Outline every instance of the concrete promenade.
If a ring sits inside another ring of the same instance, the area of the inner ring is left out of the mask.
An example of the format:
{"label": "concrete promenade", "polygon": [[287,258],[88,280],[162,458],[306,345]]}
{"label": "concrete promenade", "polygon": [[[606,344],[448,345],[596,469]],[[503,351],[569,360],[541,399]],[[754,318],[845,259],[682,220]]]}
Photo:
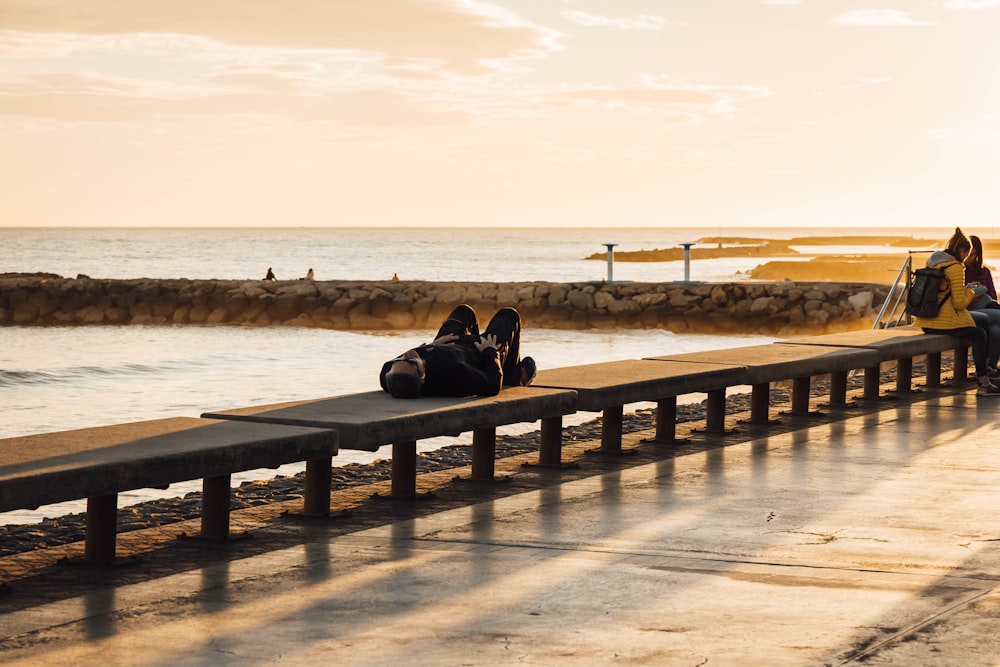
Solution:
{"label": "concrete promenade", "polygon": [[566,442],[563,453],[580,465],[556,470],[521,465],[538,456],[506,458],[496,468],[513,476],[509,482],[476,483],[453,478],[460,470],[422,476],[417,487],[435,495],[415,503],[370,496],[372,488],[335,492],[334,507],[351,507],[351,515],[319,521],[280,515],[280,507],[255,508],[232,516],[251,536],[219,544],[178,537],[184,526],[121,536],[121,550],[136,557],[104,570],[58,563],[72,546],[0,560],[0,664],[9,665],[557,665],[1000,665],[1000,429],[995,424],[1000,398],[976,398],[968,383],[954,387],[856,403],[842,410],[805,417],[782,416],[780,425],[752,427],[729,418],[725,435],[694,431],[689,444],[669,447],[641,442],[650,432],[626,434],[623,445],[639,453],[614,458],[586,452],[598,442]]}

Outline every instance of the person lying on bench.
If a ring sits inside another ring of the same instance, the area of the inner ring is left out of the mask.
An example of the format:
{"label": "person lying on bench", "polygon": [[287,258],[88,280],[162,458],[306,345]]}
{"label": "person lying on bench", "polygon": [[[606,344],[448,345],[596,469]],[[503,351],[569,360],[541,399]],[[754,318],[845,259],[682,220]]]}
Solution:
{"label": "person lying on bench", "polygon": [[536,365],[532,357],[519,357],[520,317],[514,308],[502,308],[491,319],[484,333],[480,334],[476,313],[470,305],[462,304],[454,309],[441,325],[433,342],[413,348],[383,364],[380,374],[381,388],[396,398],[416,398],[420,396],[492,396],[498,394],[502,386],[528,386],[536,375]]}

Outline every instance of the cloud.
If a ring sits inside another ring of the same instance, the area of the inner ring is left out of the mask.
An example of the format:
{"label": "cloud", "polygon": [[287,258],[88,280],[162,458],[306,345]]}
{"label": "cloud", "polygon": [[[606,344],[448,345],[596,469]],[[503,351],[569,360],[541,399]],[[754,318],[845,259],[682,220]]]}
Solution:
{"label": "cloud", "polygon": [[996,7],[1000,7],[1000,0],[945,0],[944,7],[948,9],[958,9],[979,10],[988,9]]}
{"label": "cloud", "polygon": [[596,87],[564,91],[554,95],[558,99],[570,100],[578,104],[609,110],[620,110],[641,114],[657,114],[663,116],[665,122],[672,124],[697,124],[707,115],[731,115],[737,103],[741,100],[760,98],[772,95],[772,91],[764,87],[746,86],[719,86],[704,84],[692,84],[666,80],[662,77],[649,76],[642,79],[641,85],[622,88]]}
{"label": "cloud", "polygon": [[872,77],[860,78],[853,83],[846,85],[846,88],[852,89],[864,87],[885,85],[893,82],[894,78],[885,76],[874,76]]}
{"label": "cloud", "polygon": [[567,19],[581,26],[592,28],[604,28],[624,30],[661,30],[667,23],[663,17],[642,14],[638,16],[618,18],[611,18],[606,16],[590,14],[579,10],[566,10],[561,13]]}
{"label": "cloud", "polygon": [[1000,130],[983,129],[973,128],[938,128],[930,131],[929,135],[932,140],[943,141],[994,141],[1000,138]]}
{"label": "cloud", "polygon": [[256,76],[225,76],[212,81],[213,88],[177,90],[168,86],[151,87],[149,82],[120,80],[90,75],[48,75],[20,84],[8,83],[0,93],[4,115],[71,123],[85,122],[104,123],[134,122],[167,117],[241,117],[260,120],[280,118],[297,122],[331,122],[346,126],[401,128],[471,125],[475,120],[471,114],[397,92],[372,90],[339,92],[310,96],[284,94],[287,83],[263,73]]}
{"label": "cloud", "polygon": [[937,25],[931,21],[922,21],[910,18],[910,14],[904,11],[889,9],[858,9],[841,14],[833,19],[833,24],[849,26],[918,26]]}
{"label": "cloud", "polygon": [[327,0],[215,0],[208,2],[197,0],[91,0],[83,5],[77,0],[0,0],[4,30],[26,33],[73,33],[85,35],[166,34],[199,36],[235,45],[298,49],[350,49],[383,53],[389,61],[404,62],[412,58],[437,60],[444,68],[468,74],[490,68],[490,61],[518,58],[540,57],[558,49],[559,32],[533,24],[504,9],[488,3],[464,0],[452,3],[411,0],[380,0],[376,2],[331,2]]}
{"label": "cloud", "polygon": [[[25,118],[34,117],[62,122],[135,122],[155,117],[229,114],[247,117],[289,118],[359,124],[364,115],[362,100],[380,106],[368,112],[375,126],[469,125],[473,117],[511,108],[517,95],[507,95],[502,79],[491,86],[501,88],[490,98],[491,65],[468,57],[460,68],[440,54],[424,57],[404,54],[398,44],[390,44],[397,56],[379,50],[378,39],[360,40],[370,48],[302,48],[240,44],[198,35],[169,32],[127,32],[107,34],[100,32],[21,32],[0,29],[0,59],[6,64],[0,71],[0,114]],[[517,20],[489,6],[465,2],[461,5],[491,32]],[[497,48],[495,64],[527,58],[521,46],[530,42],[511,41],[507,52]]]}
{"label": "cloud", "polygon": [[656,89],[646,88],[635,88],[633,89],[588,89],[565,92],[560,96],[606,104],[633,105],[696,105],[707,106],[717,103],[723,96],[719,91],[709,91],[690,88]]}

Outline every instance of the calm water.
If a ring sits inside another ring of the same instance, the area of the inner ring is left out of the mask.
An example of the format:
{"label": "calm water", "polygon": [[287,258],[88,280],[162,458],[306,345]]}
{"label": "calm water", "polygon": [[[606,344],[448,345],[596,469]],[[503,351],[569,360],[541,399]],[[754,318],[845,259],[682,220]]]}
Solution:
{"label": "calm water", "polygon": [[[0,327],[0,438],[173,416],[196,416],[208,410],[336,395],[378,389],[377,373],[382,361],[432,336],[433,332],[344,332],[287,328],[135,326],[125,327]],[[661,249],[709,235],[786,238],[789,230],[656,230],[652,229],[570,230],[321,229],[263,230],[32,230],[0,229],[0,243],[5,250],[1,272],[48,272],[71,277],[81,273],[97,278],[260,278],[271,265],[279,278],[299,277],[312,267],[318,279],[387,279],[397,272],[401,278],[443,281],[483,280],[501,282],[515,280],[582,281],[607,278],[607,260],[585,260],[588,255],[607,252],[604,243],[618,243],[616,250]],[[726,349],[772,340],[760,337],[677,335],[666,331],[574,332],[532,329],[527,321],[522,346],[544,368],[699,350]],[[683,262],[617,263],[613,267],[614,280],[663,281],[683,279]],[[764,258],[691,261],[691,280],[744,280],[742,273],[766,260]],[[27,512],[0,514],[0,523],[30,522],[84,508],[78,501]],[[143,490],[123,495],[120,505],[201,489],[198,481],[160,491]],[[363,462],[387,454],[343,453],[336,463]],[[253,471],[234,477],[234,482],[270,477],[275,471]],[[420,443],[424,450],[452,443],[456,439],[440,438]],[[823,235],[831,232],[794,230],[795,236]],[[518,425],[500,432],[524,432],[535,425]],[[585,413],[566,420],[572,424],[595,416]],[[297,472],[301,466],[288,466],[279,473]]]}
{"label": "calm water", "polygon": [[[88,229],[0,229],[0,246],[5,250],[0,272],[49,272],[72,278],[80,273],[96,278],[160,278],[223,279],[262,278],[270,265],[279,279],[300,278],[312,267],[318,280],[386,280],[395,273],[402,279],[442,281],[508,281],[531,280],[565,282],[607,279],[606,243],[614,243],[616,252],[675,247],[708,236],[735,236],[759,238],[780,238],[850,234],[883,234],[886,230],[718,229],[398,229]],[[711,282],[738,279],[767,258],[697,259],[698,245],[691,249],[690,280]],[[614,262],[613,280],[644,281],[683,281],[684,262],[678,262],[640,263]],[[805,252],[845,252],[843,247],[796,248]],[[846,248],[858,252],[886,251],[878,246]],[[597,252],[599,260],[585,259]]]}

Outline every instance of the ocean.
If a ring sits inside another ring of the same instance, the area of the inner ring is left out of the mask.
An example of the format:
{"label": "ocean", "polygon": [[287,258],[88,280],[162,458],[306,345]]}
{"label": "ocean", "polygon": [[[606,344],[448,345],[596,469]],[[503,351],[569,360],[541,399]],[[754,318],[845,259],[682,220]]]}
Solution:
{"label": "ocean", "polygon": [[[394,274],[405,280],[458,281],[599,281],[611,278],[617,281],[657,282],[684,280],[684,262],[607,263],[605,243],[616,243],[615,251],[668,248],[709,236],[768,238],[835,235],[832,230],[744,229],[300,229],[0,229],[0,245],[5,251],[0,272],[46,272],[68,277],[119,278],[260,279],[270,266],[279,279],[299,278],[312,268],[317,280],[386,280]],[[434,331],[352,332],[290,328],[178,326],[18,327],[0,327],[0,438],[175,416],[196,416],[210,410],[337,395],[378,389],[377,372],[384,360],[433,336]],[[762,336],[679,335],[665,330],[577,331],[535,329],[527,320],[522,335],[522,354],[534,356],[540,369],[691,351],[724,350],[773,340]],[[768,258],[697,260],[696,245],[688,268],[690,280],[710,282],[748,280],[747,272]],[[0,514],[0,523],[27,523],[84,509],[81,501]],[[171,486],[167,491],[141,490],[121,495],[120,506],[160,497],[173,497],[201,487],[198,481]],[[297,472],[302,464],[273,471],[252,471],[234,476],[234,483]],[[345,452],[334,460],[339,465],[389,456],[387,450],[375,453]],[[466,437],[421,441],[421,451],[471,439]],[[800,249],[814,253],[858,251],[835,246]],[[887,233],[883,230],[836,230],[836,235]],[[501,433],[525,432],[538,426],[528,424],[500,429]],[[597,415],[582,414],[567,418],[566,424],[579,423]],[[597,252],[605,259],[584,259]],[[484,322],[493,313],[479,313]]]}

